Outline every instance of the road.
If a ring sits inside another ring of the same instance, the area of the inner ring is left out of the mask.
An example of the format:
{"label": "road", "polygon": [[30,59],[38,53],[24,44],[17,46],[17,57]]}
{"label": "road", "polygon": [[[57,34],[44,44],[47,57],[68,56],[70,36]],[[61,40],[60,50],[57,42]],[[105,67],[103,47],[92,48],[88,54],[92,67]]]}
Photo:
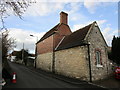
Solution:
{"label": "road", "polygon": [[17,64],[13,63],[10,63],[10,65],[14,72],[15,71],[17,74],[17,83],[13,84],[14,83],[9,83],[4,86],[3,88],[78,88],[83,87],[83,85],[81,86],[71,84],[55,78],[51,77],[47,75],[45,75],[42,73],[37,72],[30,69],[22,65]]}

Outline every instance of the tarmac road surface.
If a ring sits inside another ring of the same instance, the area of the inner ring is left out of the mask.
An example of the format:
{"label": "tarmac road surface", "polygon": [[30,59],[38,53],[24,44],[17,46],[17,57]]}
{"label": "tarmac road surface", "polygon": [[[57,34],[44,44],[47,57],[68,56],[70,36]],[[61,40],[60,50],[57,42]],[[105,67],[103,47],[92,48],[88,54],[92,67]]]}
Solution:
{"label": "tarmac road surface", "polygon": [[[86,84],[84,87],[84,84],[77,86],[79,85],[76,85],[69,83],[63,81],[52,77],[48,77],[50,76],[43,74],[45,73],[40,73],[30,69],[22,65],[17,64],[9,62],[10,66],[14,72],[15,71],[17,73],[16,78],[17,76],[17,83],[13,83],[7,82],[7,83],[3,88],[3,89],[6,88],[81,88],[81,89],[86,87]],[[92,85],[87,84],[88,87]]]}

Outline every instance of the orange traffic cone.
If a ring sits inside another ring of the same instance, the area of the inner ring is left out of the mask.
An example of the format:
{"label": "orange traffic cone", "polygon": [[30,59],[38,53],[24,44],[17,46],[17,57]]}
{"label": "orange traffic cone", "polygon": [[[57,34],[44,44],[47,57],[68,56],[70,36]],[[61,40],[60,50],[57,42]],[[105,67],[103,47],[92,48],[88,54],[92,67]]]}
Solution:
{"label": "orange traffic cone", "polygon": [[13,76],[12,83],[16,83],[16,73],[14,71]]}

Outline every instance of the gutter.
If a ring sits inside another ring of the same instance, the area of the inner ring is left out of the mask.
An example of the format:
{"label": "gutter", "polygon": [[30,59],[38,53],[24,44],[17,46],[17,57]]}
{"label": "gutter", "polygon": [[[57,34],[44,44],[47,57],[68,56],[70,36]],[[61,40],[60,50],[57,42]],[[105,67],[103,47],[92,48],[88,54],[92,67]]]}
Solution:
{"label": "gutter", "polygon": [[36,63],[37,55],[37,45],[36,43],[35,54],[35,59],[34,63],[35,67],[34,65],[35,69],[37,67]]}
{"label": "gutter", "polygon": [[54,74],[55,72],[55,56],[54,43],[54,34],[53,36],[53,53],[52,66],[52,70],[51,70]]}
{"label": "gutter", "polygon": [[88,55],[89,67],[89,81],[92,82],[92,77],[91,66],[90,53],[90,42],[89,42],[85,40],[83,40],[84,45],[87,45],[88,51]]}
{"label": "gutter", "polygon": [[89,66],[89,74],[90,82],[92,82],[92,76],[91,67],[90,54],[90,46],[89,48],[90,44],[89,43],[87,44],[88,50],[88,54]]}
{"label": "gutter", "polygon": [[52,68],[52,72],[55,73],[55,52],[53,50],[53,57]]}

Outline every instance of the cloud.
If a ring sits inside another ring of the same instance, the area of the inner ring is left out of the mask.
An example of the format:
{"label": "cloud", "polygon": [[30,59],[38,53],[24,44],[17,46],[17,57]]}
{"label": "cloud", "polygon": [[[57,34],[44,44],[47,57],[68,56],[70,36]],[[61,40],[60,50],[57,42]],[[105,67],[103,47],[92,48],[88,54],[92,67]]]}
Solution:
{"label": "cloud", "polygon": [[72,3],[68,3],[64,4],[64,6],[63,11],[64,11],[69,14],[69,20],[74,21],[76,21],[81,20],[81,21],[86,19],[87,17],[81,13],[80,12],[82,5],[82,3],[80,2],[70,2]]}
{"label": "cloud", "polygon": [[[68,3],[73,2],[73,0],[35,0],[38,2],[60,2],[58,3],[63,2]],[[75,3],[76,2],[83,2],[85,0],[74,0]]]}
{"label": "cloud", "polygon": [[[86,26],[87,25],[88,25],[94,22],[94,19],[93,21],[85,22],[87,23],[73,25],[72,31],[74,31]],[[101,26],[108,21],[106,20],[98,20],[95,22],[97,22],[99,26]]]}
{"label": "cloud", "polygon": [[68,6],[69,8],[69,10],[65,10],[67,13],[72,14],[76,13],[79,9],[80,11],[80,9],[82,5],[82,3],[80,2],[70,2],[72,3],[67,3],[63,4],[66,5],[63,7]]}
{"label": "cloud", "polygon": [[[73,0],[37,0],[35,1],[42,2],[73,2]],[[94,0],[96,2],[118,2],[120,0]],[[84,2],[84,0],[74,0],[74,2]],[[93,2],[93,0],[88,0],[90,1],[88,2]]]}
{"label": "cloud", "polygon": [[111,29],[113,28],[107,27],[103,29],[102,32],[102,33],[104,37],[107,42],[108,45],[111,46],[111,43],[114,35],[117,35],[118,31],[119,30],[115,30]]}
{"label": "cloud", "polygon": [[[28,15],[26,16],[30,15],[35,16],[39,16],[39,15],[41,16],[46,15],[50,13],[56,12],[58,10],[62,10],[67,3],[72,3],[71,6],[71,7],[74,9],[69,12],[73,12],[81,5],[74,4],[75,3],[80,3],[80,2],[84,3],[84,5],[88,10],[90,13],[94,13],[96,9],[101,3],[102,2],[118,2],[118,0],[111,0],[113,1],[109,0],[90,0],[92,1],[88,0],[90,1],[86,0],[74,0],[74,3],[73,2],[73,0],[43,0],[45,1],[41,0],[30,0],[30,2],[34,1],[32,2],[36,1],[36,3],[32,3],[27,9],[27,10],[24,15],[24,16]],[[11,7],[7,8],[8,15],[9,13],[10,15],[14,13],[13,12],[11,8],[9,8]],[[11,0],[14,1],[15,1],[15,0]],[[18,1],[20,0],[17,0]]]}
{"label": "cloud", "polygon": [[108,21],[106,20],[97,20],[98,25],[102,25]]}
{"label": "cloud", "polygon": [[87,20],[87,17],[81,14],[75,13],[71,15],[70,18],[71,21],[79,21],[80,19],[81,22],[85,20],[86,18]]}
{"label": "cloud", "polygon": [[[47,15],[51,13],[55,13],[57,11],[64,11],[69,14],[74,14],[79,10],[82,5],[82,3],[80,2],[40,2],[37,0],[37,3],[33,3],[30,7],[29,6],[25,14],[23,15],[26,16],[30,15],[33,16],[42,16]],[[64,7],[68,6],[69,10],[68,10]]]}
{"label": "cloud", "polygon": [[73,25],[72,31],[74,32],[75,31],[83,27],[84,27],[89,24],[94,23],[91,21],[86,23]]}
{"label": "cloud", "polygon": [[49,14],[54,13],[58,11],[63,11],[69,14],[69,18],[71,19],[68,19],[72,21],[81,20],[85,20],[86,18],[86,16],[80,13],[79,10],[81,9],[82,3],[80,2],[73,2],[67,3],[69,2],[39,2],[35,3],[29,7],[27,11],[24,15],[25,16],[29,16],[27,15],[32,16],[40,16],[51,15]]}
{"label": "cloud", "polygon": [[111,31],[111,28],[110,27],[106,27],[105,29],[104,27],[103,34],[106,35]]}
{"label": "cloud", "polygon": [[64,4],[66,4],[61,2],[62,3],[54,2],[50,3],[52,2],[37,2],[35,3],[34,3],[30,6],[28,8],[25,14],[24,15],[24,16],[28,15],[27,16],[29,15],[34,16],[42,16],[46,15],[50,13],[57,12],[55,11],[60,10],[64,8]]}
{"label": "cloud", "polygon": [[[113,4],[109,2],[119,2],[119,0],[91,0],[87,1],[89,0],[84,0],[84,7],[87,8],[88,11],[92,14],[94,14],[97,9],[97,8],[102,7],[104,7],[108,5],[109,5]],[[117,13],[115,10],[115,15]],[[99,17],[101,17],[100,15]],[[106,2],[107,2],[107,3],[106,4]]]}
{"label": "cloud", "polygon": [[[37,38],[38,36],[38,40],[43,36],[45,32],[37,33],[33,31],[20,29],[15,28],[11,28],[9,30],[11,31],[9,33],[10,37],[11,37],[15,39],[17,47],[16,46],[15,50],[19,50],[23,48],[23,42],[24,44],[24,48],[29,50],[30,52],[34,53],[35,47],[35,43],[37,42]],[[37,37],[31,37],[30,34],[34,35],[35,36]]]}
{"label": "cloud", "polygon": [[94,1],[96,0],[92,0],[92,2],[86,0],[84,1],[84,5],[88,10],[89,12],[93,14],[94,12],[95,14],[95,11],[97,8],[101,3],[99,2]]}

